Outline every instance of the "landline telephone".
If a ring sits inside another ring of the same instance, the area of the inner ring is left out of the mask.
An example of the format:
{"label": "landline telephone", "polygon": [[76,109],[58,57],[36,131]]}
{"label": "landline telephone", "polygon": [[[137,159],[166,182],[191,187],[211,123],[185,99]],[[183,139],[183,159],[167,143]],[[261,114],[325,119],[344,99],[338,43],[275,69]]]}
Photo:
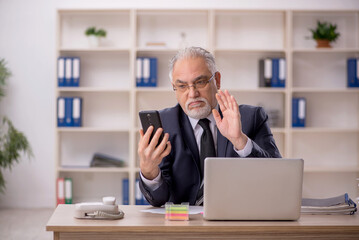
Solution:
{"label": "landline telephone", "polygon": [[74,216],[75,218],[86,219],[120,219],[124,217],[124,212],[120,210],[116,204],[115,205],[116,199],[115,197],[103,197],[103,202],[87,202],[75,204],[75,212]]}

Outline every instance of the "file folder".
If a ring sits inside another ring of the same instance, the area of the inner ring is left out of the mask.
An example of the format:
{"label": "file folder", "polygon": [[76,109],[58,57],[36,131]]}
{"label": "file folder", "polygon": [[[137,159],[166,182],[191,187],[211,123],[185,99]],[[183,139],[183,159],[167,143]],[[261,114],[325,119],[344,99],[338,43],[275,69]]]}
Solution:
{"label": "file folder", "polygon": [[58,87],[64,87],[65,85],[65,59],[63,57],[59,57],[58,60],[57,69],[58,83]]}
{"label": "file folder", "polygon": [[65,204],[65,200],[64,185],[64,178],[58,178],[57,181],[57,190],[56,188],[57,194],[57,205],[60,204]]}
{"label": "file folder", "polygon": [[122,195],[123,199],[122,204],[125,205],[129,205],[129,180],[128,178],[124,178],[122,181]]}
{"label": "file folder", "polygon": [[143,71],[142,64],[142,58],[137,58],[136,61],[136,86],[138,87],[143,86],[143,76],[142,69]]}
{"label": "file folder", "polygon": [[65,97],[65,126],[70,127],[74,126],[73,125],[72,108],[73,108],[72,105],[73,103],[72,98],[68,97]]}
{"label": "file folder", "polygon": [[70,58],[65,58],[65,86],[71,86],[72,80],[72,59]]}
{"label": "file folder", "polygon": [[58,127],[62,127],[66,126],[65,115],[65,98],[61,97],[58,97],[57,102],[57,123]]}
{"label": "file folder", "polygon": [[76,57],[75,57],[73,58],[72,59],[72,78],[71,85],[73,87],[79,87],[80,77],[80,58]]}
{"label": "file folder", "polygon": [[65,178],[65,204],[72,204],[72,179],[70,178]]}
{"label": "file folder", "polygon": [[75,127],[81,127],[82,125],[82,98],[76,97],[75,96],[72,100],[72,114],[73,124],[71,124]]}
{"label": "file folder", "polygon": [[306,99],[304,98],[293,98],[292,101],[292,127],[305,127],[306,123]]}

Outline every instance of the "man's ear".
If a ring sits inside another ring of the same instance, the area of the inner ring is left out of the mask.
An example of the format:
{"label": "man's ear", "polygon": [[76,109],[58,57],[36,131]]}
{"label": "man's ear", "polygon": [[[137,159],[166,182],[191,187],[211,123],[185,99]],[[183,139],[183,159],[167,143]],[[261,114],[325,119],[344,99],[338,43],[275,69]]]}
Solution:
{"label": "man's ear", "polygon": [[217,89],[220,89],[221,83],[221,76],[220,72],[217,71],[215,74],[215,78]]}

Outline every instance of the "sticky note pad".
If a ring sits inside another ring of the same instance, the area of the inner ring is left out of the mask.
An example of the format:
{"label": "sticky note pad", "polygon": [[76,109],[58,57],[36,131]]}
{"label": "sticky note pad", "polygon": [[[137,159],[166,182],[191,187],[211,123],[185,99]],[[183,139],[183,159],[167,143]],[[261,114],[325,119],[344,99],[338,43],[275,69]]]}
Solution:
{"label": "sticky note pad", "polygon": [[174,204],[171,202],[167,202],[165,205],[166,214],[165,215],[165,219],[170,220],[178,220],[182,221],[189,220],[189,203],[175,204]]}

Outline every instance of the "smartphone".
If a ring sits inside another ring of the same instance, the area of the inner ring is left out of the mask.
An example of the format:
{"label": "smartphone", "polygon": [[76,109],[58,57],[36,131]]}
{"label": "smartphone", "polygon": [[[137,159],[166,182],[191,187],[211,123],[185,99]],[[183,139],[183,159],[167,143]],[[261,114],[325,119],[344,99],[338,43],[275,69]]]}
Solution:
{"label": "smartphone", "polygon": [[[144,133],[145,133],[150,126],[153,126],[154,128],[154,129],[150,137],[150,142],[158,128],[162,128],[162,125],[160,117],[159,112],[155,110],[151,110],[149,111],[140,111],[139,114],[140,119]],[[157,145],[158,146],[161,142],[164,136],[164,133],[162,132]]]}

